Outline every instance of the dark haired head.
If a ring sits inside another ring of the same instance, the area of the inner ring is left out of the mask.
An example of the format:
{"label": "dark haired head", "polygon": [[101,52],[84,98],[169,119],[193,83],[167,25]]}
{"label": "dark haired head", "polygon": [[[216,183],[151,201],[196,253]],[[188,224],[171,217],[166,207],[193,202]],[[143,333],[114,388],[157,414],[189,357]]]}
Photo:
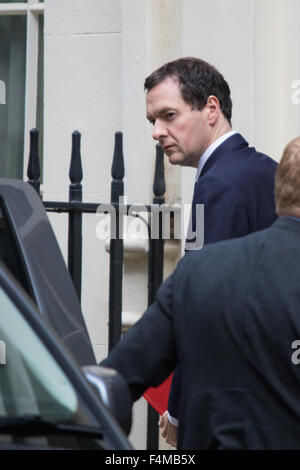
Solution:
{"label": "dark haired head", "polygon": [[230,94],[230,88],[222,75],[210,64],[200,59],[196,58],[187,57],[175,60],[164,65],[155,71],[145,79],[144,87],[147,92],[157,85],[162,82],[168,77],[173,77],[178,80],[182,98],[184,101],[200,111],[204,108],[210,95],[216,96],[219,100],[221,111],[231,125],[232,104]]}

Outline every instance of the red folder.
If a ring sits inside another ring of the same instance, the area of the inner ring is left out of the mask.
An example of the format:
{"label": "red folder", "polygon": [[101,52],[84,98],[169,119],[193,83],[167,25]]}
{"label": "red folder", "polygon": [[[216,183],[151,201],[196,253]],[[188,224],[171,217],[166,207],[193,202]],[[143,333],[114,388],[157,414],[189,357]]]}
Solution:
{"label": "red folder", "polygon": [[157,387],[152,387],[146,390],[146,391],[143,395],[150,405],[161,415],[167,410],[169,394],[171,383],[173,372],[162,384]]}

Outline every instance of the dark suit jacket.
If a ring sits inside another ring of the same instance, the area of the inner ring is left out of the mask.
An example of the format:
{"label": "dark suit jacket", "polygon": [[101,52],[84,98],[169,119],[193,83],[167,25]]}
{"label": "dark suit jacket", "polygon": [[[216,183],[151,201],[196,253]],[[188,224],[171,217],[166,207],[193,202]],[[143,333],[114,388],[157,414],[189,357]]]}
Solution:
{"label": "dark suit jacket", "polygon": [[[195,187],[192,204],[192,211],[194,216],[196,204],[205,204],[204,213],[204,243],[207,244],[222,240],[238,237],[269,227],[276,218],[274,200],[274,179],[277,163],[269,157],[256,151],[254,147],[250,147],[244,138],[239,134],[235,134],[222,143],[212,154],[206,162],[203,168],[199,179]],[[193,231],[196,231],[196,220],[193,216]]]}
{"label": "dark suit jacket", "polygon": [[[193,233],[196,229],[195,208],[196,204],[205,204],[204,211],[204,244],[239,237],[269,227],[276,218],[274,199],[274,179],[277,163],[269,157],[256,151],[255,148],[249,146],[245,139],[238,133],[229,138],[214,151],[205,164],[195,189],[192,203],[193,223]],[[177,369],[174,374],[169,397],[168,410],[171,416],[178,417],[178,409],[180,390],[180,374]]]}
{"label": "dark suit jacket", "polygon": [[117,369],[129,383],[135,400],[149,387],[159,385],[170,373],[177,363],[181,369],[183,391],[180,402],[178,448],[183,449],[300,449],[300,408],[299,403],[300,367],[292,363],[292,343],[300,337],[300,222],[286,218],[280,218],[268,229],[240,238],[209,245],[184,257],[174,272],[159,289],[157,299],[138,322],[127,333],[102,364]]}

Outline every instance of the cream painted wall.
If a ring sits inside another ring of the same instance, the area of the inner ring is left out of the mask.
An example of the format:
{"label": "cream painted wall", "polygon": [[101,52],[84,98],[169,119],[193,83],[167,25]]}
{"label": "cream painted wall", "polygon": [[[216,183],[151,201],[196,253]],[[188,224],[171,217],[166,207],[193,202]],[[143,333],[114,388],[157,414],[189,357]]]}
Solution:
{"label": "cream painted wall", "polygon": [[254,140],[257,147],[270,155],[275,159],[279,160],[286,144],[300,133],[300,105],[292,103],[292,96],[295,91],[292,87],[293,82],[300,79],[300,34],[298,20],[300,12],[300,4],[298,0],[254,0],[254,41],[253,46],[254,52],[253,75],[254,103],[255,117],[253,121]]}

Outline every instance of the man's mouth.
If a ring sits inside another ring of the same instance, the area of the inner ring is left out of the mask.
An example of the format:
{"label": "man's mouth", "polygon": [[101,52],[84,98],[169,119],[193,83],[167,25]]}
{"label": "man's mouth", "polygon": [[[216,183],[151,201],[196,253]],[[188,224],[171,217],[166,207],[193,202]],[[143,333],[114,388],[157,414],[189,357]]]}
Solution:
{"label": "man's mouth", "polygon": [[173,144],[169,144],[171,145],[167,145],[163,146],[164,153],[165,152],[166,152],[170,150],[176,146]]}

